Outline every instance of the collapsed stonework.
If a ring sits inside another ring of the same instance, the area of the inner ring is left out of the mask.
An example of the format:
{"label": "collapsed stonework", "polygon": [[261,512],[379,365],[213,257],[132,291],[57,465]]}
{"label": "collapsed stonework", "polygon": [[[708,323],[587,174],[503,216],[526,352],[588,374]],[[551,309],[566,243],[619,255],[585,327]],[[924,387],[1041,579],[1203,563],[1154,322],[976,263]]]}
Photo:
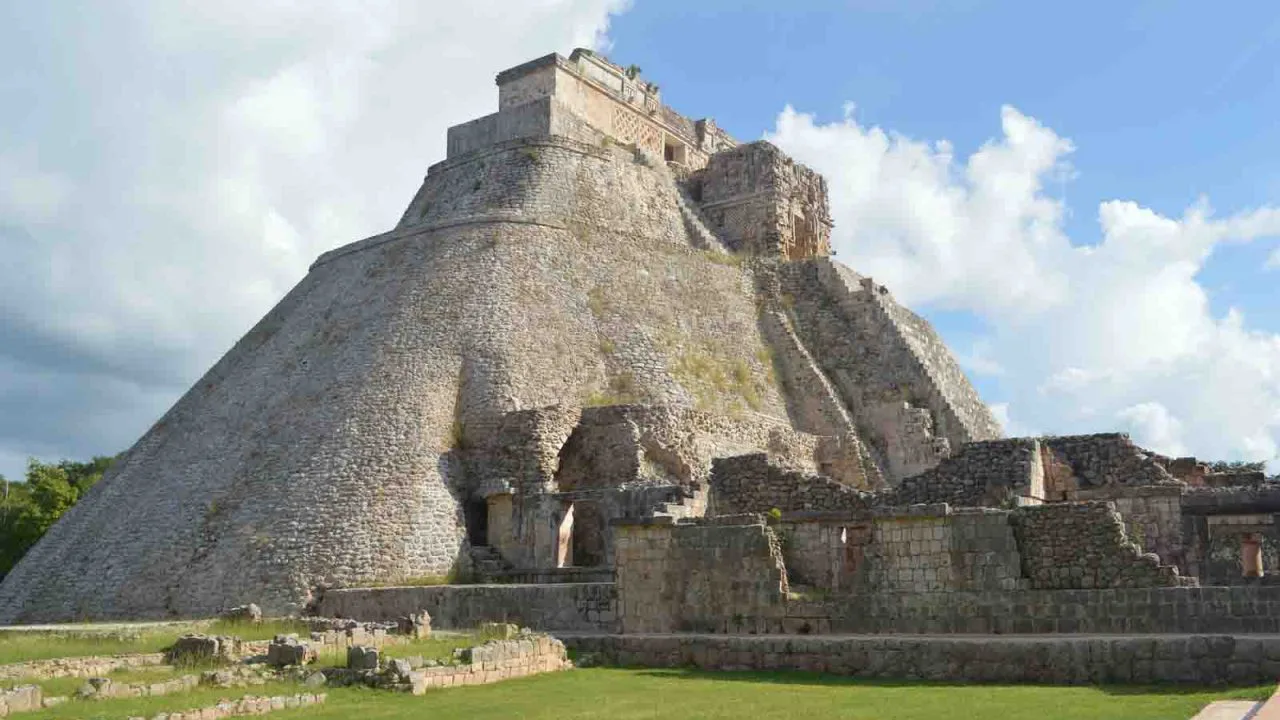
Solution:
{"label": "collapsed stonework", "polygon": [[[252,601],[274,616],[313,609],[347,617],[427,609],[446,624],[517,619],[529,626],[736,629],[897,627],[878,610],[907,595],[925,615],[938,594],[973,593],[995,608],[1002,593],[1142,586],[1180,588],[1194,575],[1223,575],[1221,537],[1247,545],[1274,528],[1268,493],[1249,498],[1196,462],[1147,454],[1122,435],[1008,439],[934,330],[875,282],[830,259],[831,218],[825,180],[766,142],[739,144],[708,119],[691,121],[662,104],[657,87],[589,50],[543,57],[498,74],[499,111],[449,129],[447,158],[433,165],[394,230],[324,253],[301,281],[156,423],[0,584],[0,622],[210,615]],[[792,598],[789,586],[860,599],[819,609]],[[447,579],[509,583],[358,590]],[[717,576],[738,567],[753,567],[751,578]],[[1100,562],[1076,566],[1068,547]]]}

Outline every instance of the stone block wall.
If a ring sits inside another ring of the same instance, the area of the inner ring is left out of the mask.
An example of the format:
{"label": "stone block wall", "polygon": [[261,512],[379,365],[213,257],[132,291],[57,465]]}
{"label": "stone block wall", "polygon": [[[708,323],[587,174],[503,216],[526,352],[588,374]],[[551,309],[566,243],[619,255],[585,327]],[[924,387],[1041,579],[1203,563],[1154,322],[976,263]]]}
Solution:
{"label": "stone block wall", "polygon": [[1143,485],[1176,484],[1175,480],[1154,454],[1135,445],[1126,433],[1106,433],[1101,434],[1039,438],[1045,450],[1043,460],[1045,471],[1046,500],[1076,499],[1076,490],[1115,485]]}
{"label": "stone block wall", "polygon": [[818,173],[793,161],[775,146],[764,140],[722,151],[710,157],[704,170],[691,178],[691,190],[716,233],[734,250],[755,255],[795,259],[830,255],[831,219],[825,180]]}
{"label": "stone block wall", "polygon": [[999,590],[930,592],[864,593],[830,598],[823,608],[808,607],[808,615],[826,617],[830,633],[974,634],[1148,633],[1237,633],[1270,634],[1280,632],[1280,586],[1247,587],[1167,587],[1078,590]]}
{"label": "stone block wall", "polygon": [[1029,496],[1039,465],[1039,442],[1032,437],[971,442],[960,447],[958,451],[929,470],[902,480],[892,493],[897,504],[932,503],[947,503],[959,506],[998,506],[1016,496]]}
{"label": "stone block wall", "polygon": [[970,509],[958,510],[939,505],[904,508],[882,508],[855,514],[829,513],[784,513],[778,526],[789,579],[793,586],[804,585],[838,593],[897,592],[930,592],[989,589],[1017,589],[1020,585],[1020,558],[1007,511]]}
{"label": "stone block wall", "polygon": [[1164,563],[1175,565],[1185,570],[1185,548],[1181,500],[1184,489],[1181,485],[1158,485],[1142,486],[1116,485],[1092,489],[1081,489],[1076,492],[1076,499],[1083,500],[1111,501],[1122,518],[1128,538],[1144,552],[1157,554]]}
{"label": "stone block wall", "polygon": [[495,640],[463,651],[460,665],[442,665],[411,671],[408,678],[414,695],[421,694],[430,689],[485,684],[542,673],[566,670],[573,667],[567,656],[564,644],[556,638],[544,635],[530,635],[510,640]]}
{"label": "stone block wall", "polygon": [[809,511],[850,511],[869,508],[873,498],[872,494],[836,482],[824,476],[781,466],[772,462],[764,452],[732,457],[718,458],[713,461],[710,486],[709,515],[730,515],[742,513],[768,513],[772,508],[784,512]]}
{"label": "stone block wall", "polygon": [[1130,541],[1121,518],[1111,503],[1099,501],[1068,503],[1057,503],[1019,508],[1012,516],[1025,574],[1034,589],[1084,589],[1095,588],[1179,586],[1179,573],[1175,566],[1161,564],[1158,555],[1146,554]]}
{"label": "stone block wall", "polygon": [[577,636],[566,641],[578,653],[592,653],[603,663],[627,666],[694,667],[706,670],[807,671],[859,677],[907,680],[1060,684],[1169,683],[1254,685],[1273,682],[1280,671],[1280,639],[1223,635],[1064,638],[1024,638],[782,637],[722,636],[640,637],[616,636]]}
{"label": "stone block wall", "polygon": [[544,631],[612,631],[615,626],[615,586],[611,583],[563,583],[542,585],[475,585],[341,589],[326,591],[317,602],[316,613],[325,617],[347,618],[365,621],[389,621],[425,610],[431,615],[433,627],[443,629],[471,629],[484,622],[507,622]]}
{"label": "stone block wall", "polygon": [[774,626],[784,614],[788,583],[778,539],[772,530],[757,519],[735,518],[705,521],[655,522],[615,525],[615,566],[617,575],[619,629],[623,633],[706,632],[732,632],[763,631]]}

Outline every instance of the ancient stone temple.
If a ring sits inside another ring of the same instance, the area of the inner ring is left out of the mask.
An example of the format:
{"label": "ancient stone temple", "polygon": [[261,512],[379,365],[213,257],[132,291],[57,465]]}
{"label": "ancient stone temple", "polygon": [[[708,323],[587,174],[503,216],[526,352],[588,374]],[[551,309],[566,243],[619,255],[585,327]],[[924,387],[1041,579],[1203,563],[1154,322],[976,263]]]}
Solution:
{"label": "ancient stone temple", "polygon": [[[740,144],[707,119],[692,121],[662,104],[656,85],[590,51],[537,59],[498,74],[498,112],[449,129],[447,158],[431,166],[395,229],[324,253],[301,281],[166,413],[0,584],[0,622],[207,615],[252,601],[275,615],[340,601],[347,589],[449,578],[458,583],[436,599],[476,620],[547,610],[525,624],[555,627],[583,608],[598,626],[669,629],[757,622],[821,622],[786,610],[789,586],[853,592],[920,592],[919,613],[941,592],[1186,584],[1188,571],[1212,566],[1211,536],[1243,537],[1247,554],[1272,524],[1253,501],[1186,500],[1187,487],[1209,484],[1116,436],[1008,440],[933,329],[878,284],[829,258],[832,222],[824,179],[766,142]],[[669,594],[689,582],[688,597],[717,598],[719,571],[758,566],[762,594],[695,608]],[[790,528],[784,546],[765,515]],[[639,579],[665,574],[672,579],[647,589]],[[473,580],[514,582],[499,593]],[[874,601],[857,622],[879,622]],[[447,608],[431,606],[447,627]]]}

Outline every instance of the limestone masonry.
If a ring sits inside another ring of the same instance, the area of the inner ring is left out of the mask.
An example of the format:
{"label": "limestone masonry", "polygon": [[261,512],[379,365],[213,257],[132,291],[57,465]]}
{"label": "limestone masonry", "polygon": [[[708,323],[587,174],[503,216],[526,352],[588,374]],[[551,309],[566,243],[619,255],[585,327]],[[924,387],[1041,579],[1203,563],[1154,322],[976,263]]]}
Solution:
{"label": "limestone masonry", "polygon": [[[830,258],[832,222],[825,179],[766,142],[739,143],[709,119],[691,120],[663,105],[656,85],[592,52],[578,49],[567,58],[552,54],[498,74],[498,112],[448,129],[447,158],[433,165],[394,229],[320,255],[304,278],[181,398],[0,584],[0,623],[207,616],[255,602],[267,613],[391,620],[425,611],[443,628],[509,621],[543,629],[603,634],[1280,632],[1280,589],[1272,587],[1280,490],[1255,475],[1214,473],[1193,458],[1164,458],[1118,434],[1008,439],[933,329],[876,283]],[[585,644],[625,659],[661,652],[662,643],[610,641]],[[751,653],[747,666],[810,664],[809,649],[792,661],[729,643],[722,651]],[[992,664],[1018,668],[1029,649],[1015,644],[986,654]],[[683,647],[660,662],[725,663]],[[878,645],[859,642],[835,648],[854,659]]]}

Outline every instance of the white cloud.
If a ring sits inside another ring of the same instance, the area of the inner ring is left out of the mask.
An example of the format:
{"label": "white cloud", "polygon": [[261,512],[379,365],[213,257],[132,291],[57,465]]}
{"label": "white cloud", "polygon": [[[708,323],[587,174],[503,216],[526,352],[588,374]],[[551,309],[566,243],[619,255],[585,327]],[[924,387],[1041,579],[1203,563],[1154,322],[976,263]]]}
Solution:
{"label": "white cloud", "polygon": [[30,225],[39,225],[50,221],[63,209],[71,193],[71,184],[67,178],[41,169],[34,153],[29,150],[24,152],[0,149],[0,219],[8,219]]}
{"label": "white cloud", "polygon": [[1204,199],[1177,217],[1166,217],[1133,201],[1111,200],[1098,206],[1099,244],[1073,243],[1064,230],[1065,206],[1047,190],[1070,174],[1071,142],[1010,106],[1000,109],[1001,133],[967,158],[957,158],[946,141],[927,143],[858,124],[848,106],[844,120],[824,125],[788,106],[767,138],[828,177],[836,226],[833,242],[842,261],[882,282],[910,307],[975,311],[992,329],[978,363],[969,362],[970,371],[1000,367],[999,382],[1010,403],[1002,409],[1005,426],[1061,433],[1126,429],[1152,448],[1216,459],[1271,460],[1280,471],[1280,336],[1251,329],[1239,310],[1215,318],[1196,275],[1217,245],[1280,235],[1280,208],[1266,207],[1218,219]]}
{"label": "white cloud", "polygon": [[1270,254],[1265,264],[1265,268],[1270,269],[1280,269],[1280,247],[1276,247]]}
{"label": "white cloud", "polygon": [[[496,110],[495,72],[544,53],[605,44],[609,15],[624,9],[625,0],[480,0],[456,5],[400,0],[301,2],[286,0],[131,0],[116,4],[71,8],[55,3],[21,3],[8,10],[0,31],[0,106],[25,109],[0,116],[0,250],[6,261],[0,280],[0,415],[16,418],[57,411],[115,418],[107,433],[94,423],[61,422],[39,441],[0,428],[0,474],[19,475],[11,459],[29,452],[81,455],[127,448],[155,417],[154,393],[173,399],[293,285],[320,252],[393,227],[431,163],[443,158],[445,127]],[[69,378],[46,389],[63,395],[86,387],[73,379],[91,374],[145,387],[148,402],[131,405],[127,395],[81,393],[78,402],[26,407],[21,378],[54,365]]]}
{"label": "white cloud", "polygon": [[1167,408],[1158,402],[1144,402],[1122,409],[1116,413],[1116,418],[1124,428],[1137,437],[1141,437],[1148,448],[1157,452],[1175,457],[1186,455],[1187,450],[1182,440],[1182,424],[1178,419],[1172,416]]}

